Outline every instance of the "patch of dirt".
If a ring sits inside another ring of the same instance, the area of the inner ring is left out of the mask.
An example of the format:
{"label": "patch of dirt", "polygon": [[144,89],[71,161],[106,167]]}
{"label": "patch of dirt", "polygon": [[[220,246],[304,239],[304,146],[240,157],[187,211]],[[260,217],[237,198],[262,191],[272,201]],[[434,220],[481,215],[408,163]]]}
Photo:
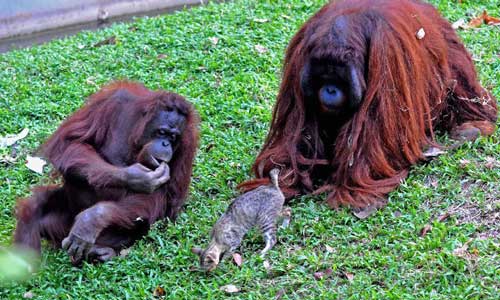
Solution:
{"label": "patch of dirt", "polygon": [[[457,198],[462,200],[459,204],[451,205],[444,211],[438,206],[442,206],[438,203],[432,203],[429,201],[423,204],[426,209],[437,210],[433,219],[437,219],[438,215],[447,214],[455,218],[457,225],[468,224],[472,224],[481,231],[477,234],[481,238],[489,238],[500,239],[500,232],[499,228],[500,220],[500,185],[488,184],[479,181],[467,180],[463,180],[461,186],[461,191]],[[478,190],[482,190],[485,194],[484,201],[475,202],[473,196]]]}
{"label": "patch of dirt", "polygon": [[462,186],[462,193],[467,200],[471,196],[475,189],[482,189],[485,193],[485,200],[481,203],[476,203],[471,201],[467,201],[460,205],[457,205],[450,207],[450,211],[456,216],[458,224],[471,223],[477,226],[485,227],[486,231],[482,231],[481,234],[496,238],[500,238],[500,232],[498,229],[498,224],[500,224],[500,185],[486,185],[482,183],[473,182]]}
{"label": "patch of dirt", "polygon": [[496,239],[500,238],[500,230],[497,230],[493,229],[486,232],[482,232],[478,235],[479,239],[485,239],[492,238]]}
{"label": "patch of dirt", "polygon": [[466,202],[460,205],[451,206],[449,210],[452,214],[456,216],[457,224],[471,223],[477,226],[483,226],[488,229],[488,233],[482,231],[482,234],[493,234],[494,237],[500,237],[500,232],[498,229],[498,224],[500,224],[500,199],[498,194],[496,199],[486,199],[485,203],[481,204],[470,202]]}

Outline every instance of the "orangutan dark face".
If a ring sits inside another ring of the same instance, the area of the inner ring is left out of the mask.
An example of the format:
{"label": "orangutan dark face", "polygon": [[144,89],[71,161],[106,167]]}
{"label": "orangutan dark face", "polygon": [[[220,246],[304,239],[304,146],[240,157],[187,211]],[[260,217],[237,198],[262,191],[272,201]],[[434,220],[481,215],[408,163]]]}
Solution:
{"label": "orangutan dark face", "polygon": [[345,63],[336,63],[331,61],[319,60],[312,60],[303,68],[302,73],[301,81],[304,94],[307,98],[318,100],[322,112],[338,113],[357,109],[361,103],[365,89],[365,80],[360,71],[353,64]]}
{"label": "orangutan dark face", "polygon": [[179,141],[180,137],[186,126],[186,116],[174,109],[170,109],[165,111],[160,111],[157,115],[147,127],[144,134],[146,142],[145,141],[139,156],[139,162],[150,168],[155,169],[163,162],[168,163],[172,157]]}
{"label": "orangutan dark face", "polygon": [[[317,37],[321,40],[330,41],[330,44],[336,46],[326,46],[310,38],[306,43],[306,48],[310,49],[311,53],[310,57],[301,71],[301,87],[306,98],[317,101],[322,112],[333,113],[339,113],[356,110],[359,106],[361,102],[365,91],[366,85],[364,74],[364,67],[365,63],[363,55],[353,55],[349,49],[356,49],[355,45],[360,41],[353,39],[351,30],[349,28],[349,21],[347,17],[341,16],[334,20],[332,24],[320,24],[317,30],[324,37]],[[362,51],[366,51],[363,46]],[[327,26],[328,30],[323,29]]]}

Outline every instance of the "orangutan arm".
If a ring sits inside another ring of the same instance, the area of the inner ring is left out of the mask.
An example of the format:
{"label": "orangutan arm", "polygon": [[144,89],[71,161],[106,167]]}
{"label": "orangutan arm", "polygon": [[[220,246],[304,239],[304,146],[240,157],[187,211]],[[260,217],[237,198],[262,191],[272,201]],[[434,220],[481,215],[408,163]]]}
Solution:
{"label": "orangutan arm", "polygon": [[151,170],[139,163],[126,167],[115,166],[107,162],[88,144],[75,143],[71,143],[62,154],[63,159],[58,167],[59,171],[67,178],[76,178],[83,179],[95,188],[107,186],[110,187],[124,187],[132,189],[133,191],[150,193],[169,180],[170,176],[169,168],[166,164],[162,164],[154,170]]}
{"label": "orangutan arm", "polygon": [[104,229],[112,225],[127,229],[134,228],[136,220],[148,219],[148,216],[140,215],[137,210],[131,209],[126,201],[118,202],[100,202],[76,215],[75,221],[68,236],[62,242],[62,248],[68,252],[72,259],[73,264],[78,265],[82,260],[87,258],[88,255],[96,245],[96,240]]}

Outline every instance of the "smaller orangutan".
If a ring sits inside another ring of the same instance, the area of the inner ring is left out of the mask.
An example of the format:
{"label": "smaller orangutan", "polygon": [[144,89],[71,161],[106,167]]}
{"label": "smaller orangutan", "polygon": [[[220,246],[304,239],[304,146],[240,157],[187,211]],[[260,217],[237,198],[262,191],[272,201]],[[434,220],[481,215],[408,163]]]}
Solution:
{"label": "smaller orangutan", "polygon": [[151,224],[162,218],[175,219],[186,198],[192,170],[192,165],[198,142],[198,117],[192,105],[179,95],[163,91],[152,91],[140,84],[122,81],[109,84],[91,96],[85,105],[66,120],[40,149],[41,155],[51,162],[62,180],[62,185],[36,186],[32,196],[19,202],[17,208],[17,225],[14,236],[14,244],[40,252],[40,238],[45,238],[55,247],[63,247],[68,253],[75,265],[84,261],[105,261],[115,256],[120,249],[129,246],[147,232]]}

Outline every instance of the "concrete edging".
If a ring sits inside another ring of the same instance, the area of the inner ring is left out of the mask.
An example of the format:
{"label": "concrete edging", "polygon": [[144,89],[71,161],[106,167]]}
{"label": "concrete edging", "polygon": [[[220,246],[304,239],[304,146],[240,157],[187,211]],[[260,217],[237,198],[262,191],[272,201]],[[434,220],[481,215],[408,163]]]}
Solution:
{"label": "concrete edging", "polygon": [[103,22],[107,20],[126,15],[139,14],[157,10],[173,9],[177,7],[197,5],[198,4],[204,4],[204,0],[117,0],[111,1],[100,1],[82,6],[82,5],[63,10],[33,14],[26,14],[18,15],[8,19],[0,19],[0,39],[5,39],[25,35],[33,34],[58,28],[93,22]]}

